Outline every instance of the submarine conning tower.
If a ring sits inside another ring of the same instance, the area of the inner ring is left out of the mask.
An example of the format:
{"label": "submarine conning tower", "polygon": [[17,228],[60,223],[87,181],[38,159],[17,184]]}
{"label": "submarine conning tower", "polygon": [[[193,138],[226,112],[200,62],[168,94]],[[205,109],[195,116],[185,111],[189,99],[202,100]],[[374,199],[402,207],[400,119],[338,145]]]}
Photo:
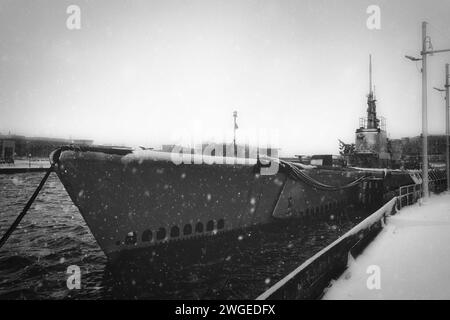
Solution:
{"label": "submarine conning tower", "polygon": [[371,55],[369,55],[369,93],[367,96],[367,118],[360,118],[360,122],[359,127],[356,131],[355,144],[355,153],[351,162],[353,166],[364,167],[368,167],[385,168],[389,167],[391,157],[388,148],[388,142],[384,119],[378,119],[376,112],[376,100],[372,84],[372,62]]}

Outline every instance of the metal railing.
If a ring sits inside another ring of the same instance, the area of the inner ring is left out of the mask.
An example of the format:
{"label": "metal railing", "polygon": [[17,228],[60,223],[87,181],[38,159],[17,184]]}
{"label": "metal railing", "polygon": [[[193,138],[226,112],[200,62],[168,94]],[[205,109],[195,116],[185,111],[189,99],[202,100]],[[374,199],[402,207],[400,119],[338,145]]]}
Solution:
{"label": "metal railing", "polygon": [[[376,236],[383,227],[386,217],[393,214],[404,207],[416,203],[422,196],[422,183],[403,186],[398,189],[398,194],[394,197],[378,210],[338,239],[307,260],[294,270],[266,291],[256,298],[257,300],[276,299],[314,299],[320,297],[331,280],[340,276],[347,267],[349,255],[356,256],[361,253],[364,249]],[[444,190],[446,185],[446,179],[442,179],[438,177],[432,177],[429,190],[433,192],[439,192]]]}
{"label": "metal railing", "polygon": [[[423,196],[422,183],[413,184],[400,187],[398,192],[397,201],[397,207],[399,210],[404,207],[416,203],[418,199]],[[444,191],[446,187],[446,178],[440,178],[434,175],[430,175],[429,188],[430,192],[438,193]]]}
{"label": "metal railing", "polygon": [[398,210],[399,210],[405,206],[407,206],[416,203],[418,199],[422,197],[422,184],[411,184],[413,185],[408,185],[400,187],[399,190],[399,194],[397,197],[397,206]]}
{"label": "metal railing", "polygon": [[[368,117],[360,117],[359,120],[359,128],[362,129],[367,129],[367,125],[369,121],[367,118]],[[383,116],[376,120],[378,120],[378,126],[382,131],[386,131],[386,120]]]}
{"label": "metal railing", "polygon": [[324,288],[328,285],[330,280],[338,276],[346,269],[349,255],[357,256],[370,241],[377,235],[384,225],[385,218],[395,212],[395,205],[398,198],[395,197],[356,226],[332,243],[307,260],[293,271],[270,288],[258,297],[257,300],[274,299],[314,299],[320,297]]}
{"label": "metal railing", "polygon": [[447,181],[446,178],[437,178],[435,179],[430,181],[429,184],[429,189],[431,192],[438,193],[446,190],[447,185]]}

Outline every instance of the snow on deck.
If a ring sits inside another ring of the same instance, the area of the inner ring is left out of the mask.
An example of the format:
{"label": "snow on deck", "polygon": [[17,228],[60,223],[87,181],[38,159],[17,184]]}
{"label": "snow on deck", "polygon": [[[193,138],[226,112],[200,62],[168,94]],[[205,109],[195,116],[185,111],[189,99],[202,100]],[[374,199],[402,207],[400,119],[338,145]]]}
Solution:
{"label": "snow on deck", "polygon": [[350,262],[349,267],[340,278],[335,281],[326,291],[323,299],[450,299],[450,193],[434,195],[424,205],[417,204],[404,208],[395,215],[389,218],[385,227],[357,259]]}

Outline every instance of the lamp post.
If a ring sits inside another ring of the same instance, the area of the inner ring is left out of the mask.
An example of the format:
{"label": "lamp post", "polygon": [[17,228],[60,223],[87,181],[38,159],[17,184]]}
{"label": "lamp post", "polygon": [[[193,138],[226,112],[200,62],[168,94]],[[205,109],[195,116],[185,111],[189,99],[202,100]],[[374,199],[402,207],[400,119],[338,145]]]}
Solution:
{"label": "lamp post", "polygon": [[429,189],[428,166],[428,133],[427,110],[427,55],[437,53],[446,52],[450,52],[450,49],[436,50],[427,50],[427,43],[431,43],[431,39],[427,35],[427,22],[423,21],[422,24],[422,48],[420,53],[422,57],[421,59],[409,56],[404,56],[408,59],[413,61],[417,61],[422,60],[422,166],[423,196],[425,201],[429,196]]}
{"label": "lamp post", "polygon": [[446,153],[446,164],[447,184],[447,191],[450,190],[449,186],[450,182],[449,175],[450,174],[449,169],[449,145],[448,141],[449,137],[449,128],[448,111],[449,113],[448,104],[448,64],[446,64],[446,80],[445,89],[434,87],[432,88],[441,93],[445,92],[446,94],[444,99],[445,101],[444,106],[445,104],[445,121]]}
{"label": "lamp post", "polygon": [[449,66],[448,62],[445,66],[445,86],[444,84],[445,89],[438,88],[434,87],[434,89],[440,92],[445,92],[445,136],[446,146],[445,150],[446,154],[446,174],[447,186],[446,190],[450,192],[450,158],[449,133],[450,129],[449,120],[449,87],[450,89],[449,80],[450,76],[449,71]]}
{"label": "lamp post", "polygon": [[427,199],[429,195],[429,191],[428,189],[429,185],[428,172],[428,138],[427,105],[427,66],[426,41],[426,22],[422,22],[422,49],[421,53],[422,57],[422,140],[422,145],[423,169],[423,190],[425,199]]}
{"label": "lamp post", "polygon": [[447,191],[450,191],[450,169],[449,138],[450,125],[449,122],[449,106],[450,108],[449,101],[449,87],[450,89],[449,80],[450,75],[449,72],[449,65],[447,62],[446,66],[445,81],[446,103],[445,107],[446,127],[446,169],[447,187]]}

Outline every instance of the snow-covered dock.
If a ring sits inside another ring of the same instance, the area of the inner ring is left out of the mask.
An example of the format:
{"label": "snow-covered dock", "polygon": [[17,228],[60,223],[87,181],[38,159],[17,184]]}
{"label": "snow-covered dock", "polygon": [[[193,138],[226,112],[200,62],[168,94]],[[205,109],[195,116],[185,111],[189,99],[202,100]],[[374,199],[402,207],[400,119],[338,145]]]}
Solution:
{"label": "snow-covered dock", "polygon": [[450,193],[445,193],[438,195],[433,195],[424,203],[419,203],[402,209],[395,215],[388,218],[386,225],[380,233],[356,260],[350,261],[348,269],[327,289],[323,299],[450,299]]}

